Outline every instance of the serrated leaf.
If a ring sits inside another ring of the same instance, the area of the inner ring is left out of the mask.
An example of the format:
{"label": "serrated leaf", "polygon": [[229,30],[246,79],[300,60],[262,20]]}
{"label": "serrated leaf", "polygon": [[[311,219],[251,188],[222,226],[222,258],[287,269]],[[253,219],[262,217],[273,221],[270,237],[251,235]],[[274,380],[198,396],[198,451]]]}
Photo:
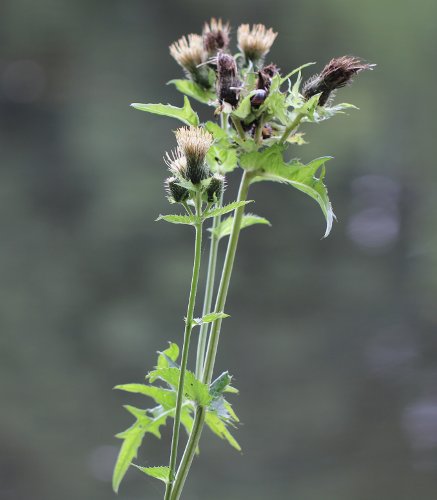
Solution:
{"label": "serrated leaf", "polygon": [[[221,221],[219,225],[213,230],[211,230],[215,237],[219,239],[230,235],[232,229],[234,218],[235,217],[231,216]],[[271,225],[269,221],[266,218],[258,216],[254,214],[244,214],[241,225],[241,229],[257,224]]]}
{"label": "serrated leaf", "polygon": [[216,123],[212,122],[213,121],[209,121],[205,123],[205,129],[212,134],[215,140],[223,140],[221,139],[227,140],[228,136],[225,130]]}
{"label": "serrated leaf", "polygon": [[138,469],[140,470],[149,476],[153,477],[162,481],[166,484],[168,484],[169,480],[169,476],[170,470],[168,466],[145,467],[137,466],[139,465],[131,464],[133,465]]}
{"label": "serrated leaf", "polygon": [[227,372],[224,372],[211,383],[210,388],[210,393],[213,398],[215,398],[222,394],[226,388],[227,387],[228,387],[231,382],[232,378],[229,374],[229,372],[225,371]]}
{"label": "serrated leaf", "polygon": [[193,216],[187,215],[158,215],[160,216],[156,219],[157,221],[164,220],[171,223],[176,224],[194,225],[199,222],[199,217],[198,217],[194,215]]}
{"label": "serrated leaf", "polygon": [[223,312],[214,312],[206,315],[201,318],[194,318],[193,323],[197,326],[204,324],[210,323],[215,321],[218,319],[223,319],[229,317],[229,315]]}
{"label": "serrated leaf", "polygon": [[247,201],[236,201],[222,207],[211,210],[204,215],[205,219],[221,215],[220,216],[233,211],[240,207],[252,202],[254,200],[251,200]]}
{"label": "serrated leaf", "polygon": [[216,413],[212,412],[207,412],[205,418],[205,423],[211,430],[214,433],[222,439],[227,440],[229,444],[237,450],[241,452],[241,448],[236,440],[229,431],[226,424]]}
{"label": "serrated leaf", "polygon": [[[184,396],[202,406],[207,406],[211,399],[207,386],[198,379],[196,378],[194,373],[188,370],[185,372],[184,389]],[[169,386],[176,390],[179,384],[180,370],[177,368],[165,368],[159,369],[153,371],[148,374],[148,378],[152,383],[158,379],[160,379],[167,383]]]}
{"label": "serrated leaf", "polygon": [[208,165],[212,172],[217,172],[222,174],[232,172],[238,165],[238,159],[237,152],[234,148],[224,141],[220,141],[220,142],[213,144],[208,151],[206,158]]}
{"label": "serrated leaf", "polygon": [[177,90],[186,95],[193,98],[202,103],[207,104],[212,104],[217,98],[215,92],[205,89],[196,83],[190,80],[182,79],[175,79],[168,82],[168,84],[174,84]]}
{"label": "serrated leaf", "polygon": [[184,95],[184,104],[182,108],[179,108],[169,104],[154,104],[132,103],[131,106],[136,109],[154,114],[175,118],[188,125],[199,126],[199,118],[196,112],[192,108],[189,99]]}
{"label": "serrated leaf", "polygon": [[176,362],[179,356],[179,349],[178,345],[174,343],[170,343],[168,348],[162,352],[158,352],[158,357],[157,366],[158,368],[177,367]]}
{"label": "serrated leaf", "polygon": [[151,397],[157,404],[162,405],[164,409],[172,409],[175,405],[176,399],[176,395],[175,391],[168,390],[161,387],[147,385],[143,384],[133,383],[131,384],[127,384],[119,385],[115,386],[115,390],[116,389],[131,393],[139,394]]}
{"label": "serrated leaf", "polygon": [[[317,202],[321,208],[326,220],[326,229],[324,237],[328,236],[331,230],[334,217],[331,204],[329,200],[327,189],[323,182],[324,174],[324,163],[330,159],[330,157],[325,157],[316,159],[305,165],[296,160],[287,164],[283,159],[283,155],[284,147],[280,145],[274,145],[260,152],[250,153],[241,156],[241,166],[254,166],[259,174],[252,182],[267,180],[286,183],[307,194]],[[316,173],[321,168],[321,173],[319,178],[315,177]]]}

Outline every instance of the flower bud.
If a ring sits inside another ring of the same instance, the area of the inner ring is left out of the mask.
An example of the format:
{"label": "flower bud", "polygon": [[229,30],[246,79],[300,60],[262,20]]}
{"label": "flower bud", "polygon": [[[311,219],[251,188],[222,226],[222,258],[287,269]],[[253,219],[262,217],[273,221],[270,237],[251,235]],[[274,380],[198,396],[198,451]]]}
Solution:
{"label": "flower bud", "polygon": [[186,179],[187,161],[180,148],[177,148],[169,153],[167,151],[163,159],[173,176],[174,176],[180,179]]}
{"label": "flower bud", "polygon": [[178,179],[175,177],[171,177],[165,180],[165,187],[170,200],[177,203],[181,203],[185,201],[189,198],[190,194],[188,190],[184,187],[178,184]]}
{"label": "flower bud", "polygon": [[263,24],[258,24],[254,25],[250,28],[249,24],[242,24],[238,29],[237,35],[239,48],[244,55],[247,62],[251,61],[256,66],[261,65],[266,55],[269,51],[277,35],[271,28],[267,30]]}
{"label": "flower bud", "polygon": [[175,131],[178,146],[186,159],[186,168],[183,174],[185,179],[191,181],[194,185],[198,184],[203,180],[208,178],[210,174],[209,168],[205,161],[206,155],[213,141],[213,136],[202,128],[193,126],[189,127],[182,127]]}
{"label": "flower bud", "polygon": [[224,102],[228,103],[234,107],[238,104],[239,92],[240,92],[239,88],[241,83],[238,76],[237,66],[235,60],[231,55],[220,52],[217,57],[217,95],[221,104]]}
{"label": "flower bud", "polygon": [[212,18],[209,24],[205,22],[203,32],[203,45],[205,50],[209,57],[215,56],[220,51],[226,51],[228,48],[230,40],[230,28],[229,23],[223,23],[221,19]]}
{"label": "flower bud", "polygon": [[354,76],[362,70],[372,69],[372,65],[361,62],[358,58],[350,56],[343,56],[343,57],[332,59],[324,68],[320,74],[313,76],[305,82],[302,88],[302,94],[306,100],[317,94],[321,94],[318,104],[323,107],[327,102],[332,92],[339,88],[341,88],[352,82]]}
{"label": "flower bud", "polygon": [[258,72],[257,85],[257,89],[263,89],[269,91],[272,79],[275,75],[279,73],[279,70],[276,65],[272,63],[264,67]]}
{"label": "flower bud", "polygon": [[217,202],[220,198],[224,190],[225,184],[225,177],[219,174],[215,174],[211,179],[209,184],[206,190],[207,200],[210,204],[211,203]]}
{"label": "flower bud", "polygon": [[251,105],[256,108],[257,108],[262,104],[264,103],[268,94],[267,90],[263,89],[257,89],[251,99]]}

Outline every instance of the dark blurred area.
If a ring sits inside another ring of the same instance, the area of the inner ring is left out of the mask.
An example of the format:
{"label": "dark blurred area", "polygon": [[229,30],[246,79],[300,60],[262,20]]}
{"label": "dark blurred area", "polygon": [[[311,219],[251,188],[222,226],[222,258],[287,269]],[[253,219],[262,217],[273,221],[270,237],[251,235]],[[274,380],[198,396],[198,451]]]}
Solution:
{"label": "dark blurred area", "polygon": [[[188,228],[153,222],[158,214],[171,212],[161,187],[166,174],[162,153],[174,146],[175,121],[131,110],[130,102],[170,102],[180,107],[183,97],[165,82],[182,74],[168,52],[168,45],[185,33],[200,32],[203,21],[214,15],[230,20],[235,30],[240,22],[262,22],[280,32],[269,58],[286,72],[308,61],[317,61],[316,71],[333,56],[355,54],[379,66],[358,76],[354,85],[338,93],[337,102],[352,102],[361,109],[322,124],[305,126],[307,145],[292,152],[306,162],[322,154],[336,157],[328,164],[327,180],[338,221],[329,239],[321,240],[325,226],[318,206],[305,195],[284,186],[265,183],[253,187],[254,211],[272,221],[273,227],[258,226],[243,232],[226,312],[232,316],[224,325],[216,373],[229,369],[241,394],[232,400],[243,424],[235,433],[244,450],[242,456],[206,430],[201,442],[202,457],[196,460],[183,498],[194,500],[293,499],[300,500],[434,500],[437,489],[437,377],[436,160],[432,144],[435,133],[436,102],[434,98],[437,3],[430,1],[345,1],[187,1],[3,0],[0,5],[0,200],[1,204],[0,281],[0,500],[107,500],[114,497],[109,482],[120,441],[112,436],[130,425],[133,418],[121,408],[125,402],[145,407],[149,401],[110,390],[117,383],[140,382],[169,339],[180,343],[191,269],[193,236]],[[161,499],[161,483],[130,470],[119,492],[120,500]],[[149,435],[137,462],[160,466],[168,461],[170,426],[159,441]],[[239,172],[229,178],[228,200],[235,195]],[[206,120],[211,109],[197,105]]]}

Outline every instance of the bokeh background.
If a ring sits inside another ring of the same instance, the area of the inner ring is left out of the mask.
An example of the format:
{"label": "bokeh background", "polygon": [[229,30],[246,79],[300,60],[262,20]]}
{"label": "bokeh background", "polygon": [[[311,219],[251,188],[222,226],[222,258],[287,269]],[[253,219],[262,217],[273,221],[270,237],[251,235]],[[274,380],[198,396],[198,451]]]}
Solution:
{"label": "bokeh background", "polygon": [[[112,436],[130,425],[132,418],[120,407],[124,403],[146,405],[147,401],[111,390],[114,384],[141,381],[168,340],[180,341],[192,260],[192,234],[188,228],[153,222],[157,215],[169,211],[161,186],[166,173],[161,155],[174,145],[174,121],[131,110],[129,102],[170,102],[180,106],[183,98],[165,82],[182,74],[168,53],[168,45],[183,34],[200,31],[203,20],[215,15],[231,21],[235,29],[242,22],[262,22],[280,32],[270,56],[285,72],[308,61],[317,61],[316,71],[333,56],[353,53],[379,65],[358,77],[355,85],[342,91],[339,100],[354,103],[362,109],[305,130],[311,143],[296,152],[305,162],[323,154],[336,157],[328,165],[327,181],[339,221],[328,239],[321,240],[325,223],[314,201],[284,186],[264,183],[253,187],[257,213],[271,219],[273,227],[252,227],[243,233],[227,308],[232,317],[224,325],[216,373],[229,368],[242,394],[233,401],[243,424],[236,433],[244,451],[241,455],[206,431],[184,497],[191,500],[295,499],[299,500],[432,500],[437,493],[436,190],[436,26],[437,4],[431,0],[304,1],[274,0],[169,1],[111,0],[2,0],[0,7],[0,323],[0,500],[106,500],[114,498],[110,485],[111,471],[120,442]],[[121,488],[119,500],[162,499],[161,484],[131,470]],[[149,435],[138,462],[155,466],[168,462],[169,428],[160,442]],[[238,176],[230,176],[228,198],[234,196]]]}

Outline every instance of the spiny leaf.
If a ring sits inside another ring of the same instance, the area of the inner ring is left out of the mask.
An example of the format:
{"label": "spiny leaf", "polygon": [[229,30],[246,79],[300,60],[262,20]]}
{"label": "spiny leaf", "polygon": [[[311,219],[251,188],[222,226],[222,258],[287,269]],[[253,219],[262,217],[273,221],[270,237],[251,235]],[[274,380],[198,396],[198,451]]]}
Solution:
{"label": "spiny leaf", "polygon": [[213,172],[217,172],[222,174],[232,172],[238,165],[238,160],[237,151],[228,143],[224,141],[220,141],[220,142],[213,144],[208,151],[206,158],[208,165]]}
{"label": "spiny leaf", "polygon": [[[202,406],[208,405],[211,399],[207,386],[198,379],[196,378],[194,373],[188,370],[185,372],[184,389],[184,396]],[[180,371],[178,368],[165,368],[152,371],[148,375],[149,380],[153,383],[158,379],[160,379],[164,381],[174,389],[177,389],[179,383]]]}
{"label": "spiny leaf", "polygon": [[[230,235],[232,228],[234,219],[232,215],[220,222],[220,224],[213,230],[210,231],[219,239]],[[244,214],[241,225],[241,229],[257,224],[271,225],[269,221],[266,218],[258,216],[254,214]]]}
{"label": "spiny leaf", "polygon": [[168,348],[162,352],[158,352],[158,359],[157,366],[158,368],[177,367],[176,362],[179,356],[179,347],[174,343],[170,343]]}
{"label": "spiny leaf", "polygon": [[[297,160],[287,163],[283,160],[283,155],[284,147],[280,145],[274,145],[259,152],[249,153],[242,155],[240,164],[245,168],[250,167],[257,170],[258,174],[253,181],[254,182],[265,180],[269,180],[288,184],[305,193],[317,201],[322,210],[326,220],[326,229],[324,237],[328,236],[331,230],[334,217],[326,186],[324,185],[323,180],[325,173],[323,164],[331,158],[325,157],[316,159],[306,165],[302,164]],[[321,173],[318,179],[315,175],[320,168]]]}
{"label": "spiny leaf", "polygon": [[222,394],[226,388],[231,383],[232,377],[230,376],[228,371],[227,371],[225,372],[224,372],[211,383],[210,388],[210,393],[213,398],[215,398]]}
{"label": "spiny leaf", "polygon": [[199,126],[199,118],[196,112],[192,108],[189,99],[184,95],[184,106],[181,108],[176,107],[169,104],[152,104],[132,103],[131,106],[136,109],[154,114],[175,118],[179,120],[188,125]]}
{"label": "spiny leaf", "polygon": [[166,485],[169,481],[169,472],[170,470],[168,466],[145,467],[137,466],[139,465],[131,464],[133,465],[138,469],[150,476],[160,480],[164,482]]}
{"label": "spiny leaf", "polygon": [[176,399],[175,391],[168,390],[161,387],[147,385],[143,384],[133,383],[131,384],[127,384],[119,385],[115,386],[115,389],[121,390],[126,392],[139,394],[151,397],[157,404],[161,405],[166,409],[174,408]]}
{"label": "spiny leaf", "polygon": [[213,312],[215,313],[210,313],[206,315],[201,318],[196,318],[193,320],[193,324],[197,326],[204,324],[213,322],[217,320],[218,319],[223,319],[229,317],[229,315],[223,312],[216,312],[218,313]]}
{"label": "spiny leaf", "polygon": [[236,209],[245,205],[252,202],[254,200],[251,200],[247,201],[236,201],[222,207],[214,209],[208,212],[207,213],[204,217],[205,219],[213,217],[220,215],[220,216],[235,210]]}
{"label": "spiny leaf", "polygon": [[172,84],[182,93],[197,100],[198,101],[205,104],[210,104],[215,101],[217,97],[215,93],[209,90],[206,90],[196,83],[190,80],[182,79],[175,79],[168,82],[168,84]]}
{"label": "spiny leaf", "polygon": [[171,223],[178,224],[194,225],[199,222],[199,218],[197,216],[193,215],[194,216],[186,215],[159,215],[159,217],[155,220],[159,221],[160,220],[164,220]]}
{"label": "spiny leaf", "polygon": [[207,412],[205,418],[205,423],[211,430],[214,433],[222,439],[227,440],[229,444],[237,450],[241,452],[241,447],[229,431],[226,424],[216,413],[212,412]]}

